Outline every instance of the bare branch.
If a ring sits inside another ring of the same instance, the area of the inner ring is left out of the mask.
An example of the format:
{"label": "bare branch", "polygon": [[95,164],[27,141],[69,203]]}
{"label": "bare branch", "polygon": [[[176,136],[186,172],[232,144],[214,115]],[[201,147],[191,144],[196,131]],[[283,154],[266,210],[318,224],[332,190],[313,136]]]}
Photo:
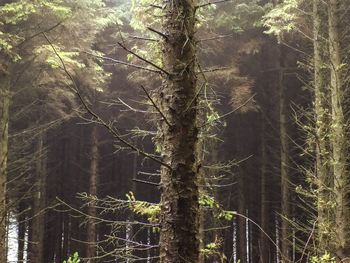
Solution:
{"label": "bare branch", "polygon": [[148,31],[149,29],[150,31],[155,33],[159,35],[167,40],[168,38],[168,36],[161,32],[157,30],[150,27],[147,27]]}
{"label": "bare branch", "polygon": [[253,100],[256,95],[257,94],[254,94],[249,98],[242,104],[233,110],[227,113],[220,116],[209,122],[207,122],[201,126],[199,127],[201,128],[206,126],[212,122],[215,122],[228,116],[236,112],[240,109],[246,105],[252,100]]}
{"label": "bare branch", "polygon": [[154,107],[159,113],[162,117],[163,119],[170,128],[172,126],[160,109],[156,104],[145,88],[142,84],[141,87],[145,93],[147,97],[151,102]]}
{"label": "bare branch", "polygon": [[197,9],[212,5],[213,5],[226,2],[231,2],[234,0],[217,0],[219,1],[210,2],[196,6],[195,8]]}
{"label": "bare branch", "polygon": [[45,38],[48,42],[53,50],[55,54],[59,59],[65,72],[70,79],[74,86],[73,91],[74,89],[80,101],[86,110],[96,121],[107,129],[115,138],[126,146],[130,149],[134,151],[138,154],[150,159],[161,165],[166,167],[170,169],[172,169],[169,165],[160,160],[152,155],[143,151],[123,138],[113,126],[105,121],[90,108],[82,97],[79,91],[79,89],[74,79],[67,69],[65,64],[63,60],[59,54],[58,53],[54,46],[44,33],[43,34]]}
{"label": "bare branch", "polygon": [[118,42],[118,45],[124,49],[124,50],[133,55],[144,62],[152,66],[162,72],[166,74],[166,75],[170,75],[170,73],[169,73],[163,69],[152,62],[142,57],[136,53],[129,49],[125,47],[122,43]]}
{"label": "bare branch", "polygon": [[98,55],[85,51],[83,52],[85,53],[92,56],[105,60],[114,62],[114,63],[123,65],[135,68],[142,70],[149,71],[149,72],[161,74],[161,71],[157,70],[155,70],[138,65],[131,63],[126,62],[119,60],[114,59],[109,57],[106,57]]}
{"label": "bare branch", "polygon": [[136,182],[150,185],[155,186],[160,186],[160,184],[159,183],[155,183],[143,180],[136,179],[132,179],[132,181]]}

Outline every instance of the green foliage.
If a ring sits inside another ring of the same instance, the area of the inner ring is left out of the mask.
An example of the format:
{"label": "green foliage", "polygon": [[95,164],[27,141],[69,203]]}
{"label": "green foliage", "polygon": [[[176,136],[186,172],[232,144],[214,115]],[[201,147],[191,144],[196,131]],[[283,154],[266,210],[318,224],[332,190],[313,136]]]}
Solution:
{"label": "green foliage", "polygon": [[283,33],[289,32],[296,29],[298,19],[300,18],[300,11],[299,7],[301,0],[284,0],[283,2],[274,7],[271,7],[270,11],[264,16],[263,21],[263,25],[267,28],[266,33],[275,35],[280,38]]}
{"label": "green foliage", "polygon": [[152,204],[148,202],[142,201],[137,201],[133,193],[129,192],[126,196],[130,204],[132,211],[139,215],[146,216],[149,222],[154,223],[158,222],[158,217],[160,213],[160,205],[158,204]]}
{"label": "green foliage", "polygon": [[[62,60],[66,66],[73,66],[79,68],[84,68],[85,64],[79,62],[77,59],[79,56],[79,52],[73,52],[63,51],[59,46],[55,45],[51,46],[52,45],[43,45],[38,47],[35,51],[36,55],[41,55],[45,57],[45,60],[49,66],[55,69],[60,68],[62,68],[62,63],[60,59],[62,59]],[[57,52],[57,54],[53,53],[53,49],[54,47]]]}
{"label": "green foliage", "polygon": [[209,257],[215,256],[218,258],[220,258],[220,262],[226,262],[227,258],[220,250],[220,249],[222,245],[222,241],[221,240],[217,240],[214,242],[212,242],[206,245],[205,248],[201,249],[200,253],[202,254],[207,258],[211,258]]}
{"label": "green foliage", "polygon": [[219,15],[215,19],[217,26],[222,27],[229,28],[234,31],[239,33],[253,28],[262,26],[261,20],[262,16],[266,13],[266,9],[268,9],[270,5],[262,5],[260,0],[255,0],[249,1],[241,0],[239,1],[235,1],[235,4],[228,5],[228,7],[223,10],[219,12],[218,11]]}
{"label": "green foliage", "polygon": [[201,193],[199,199],[199,203],[201,207],[205,208],[209,208],[213,210],[214,214],[217,219],[221,219],[229,221],[233,219],[233,217],[237,214],[233,211],[230,211],[222,209],[221,205],[215,200],[215,198],[203,193]]}
{"label": "green foliage", "polygon": [[313,263],[336,263],[336,262],[335,258],[330,255],[331,254],[327,252],[323,255],[319,257],[317,256],[315,256],[311,257],[310,261]]}
{"label": "green foliage", "polygon": [[64,260],[63,263],[79,263],[80,261],[78,252],[76,252],[72,255],[74,256],[69,257],[69,258],[68,260]]}

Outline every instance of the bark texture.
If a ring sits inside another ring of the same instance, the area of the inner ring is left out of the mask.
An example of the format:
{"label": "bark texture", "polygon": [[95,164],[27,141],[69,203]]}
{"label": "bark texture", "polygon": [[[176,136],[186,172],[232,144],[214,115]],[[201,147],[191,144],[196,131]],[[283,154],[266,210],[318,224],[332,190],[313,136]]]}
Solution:
{"label": "bark texture", "polygon": [[164,18],[163,25],[165,36],[163,47],[163,66],[169,74],[165,74],[165,79],[158,93],[160,108],[166,119],[159,122],[160,137],[159,142],[162,149],[162,159],[166,165],[161,168],[161,204],[160,263],[199,262],[199,220],[198,187],[197,183],[198,177],[198,172],[197,154],[198,130],[196,126],[197,113],[196,84],[197,80],[195,72],[196,55],[195,28],[195,0],[179,0],[177,1],[166,1],[164,5]]}
{"label": "bark texture", "polygon": [[[97,196],[97,187],[98,165],[99,154],[98,145],[98,135],[97,126],[93,124],[91,132],[90,159],[91,157],[90,166],[89,190],[89,194],[93,196]],[[96,252],[97,231],[96,227],[96,223],[94,219],[97,215],[96,207],[93,204],[88,206],[88,214],[91,218],[88,219],[87,230],[87,245],[86,256],[89,260],[90,263],[95,262]]]}
{"label": "bark texture", "polygon": [[284,261],[288,262],[291,258],[290,241],[291,235],[290,230],[290,226],[288,220],[290,219],[291,211],[291,204],[290,185],[290,173],[289,169],[290,165],[289,156],[290,152],[289,151],[288,124],[287,125],[288,119],[287,115],[288,113],[288,104],[286,92],[286,88],[283,82],[283,71],[282,67],[279,71],[278,84],[280,94],[279,99],[280,103],[279,108],[280,134],[280,158],[281,180],[281,196],[282,194],[281,207],[282,218],[281,223],[281,232],[282,254],[284,258]]}
{"label": "bark texture", "polygon": [[346,129],[347,123],[344,115],[345,91],[346,85],[344,67],[342,55],[340,33],[339,35],[340,26],[339,22],[340,12],[340,0],[328,0],[328,15],[330,66],[331,80],[330,80],[332,112],[331,135],[332,145],[334,182],[335,206],[335,235],[336,233],[335,248],[338,258],[342,259],[350,255],[345,255],[345,251],[349,246],[349,227],[348,222],[349,218],[348,195],[349,180],[347,172],[347,166],[348,144],[346,136]]}
{"label": "bark texture", "polygon": [[8,147],[8,131],[9,117],[10,95],[10,81],[8,76],[0,71],[0,263],[5,263],[7,254],[6,251],[6,191],[7,169]]}
{"label": "bark texture", "polygon": [[316,173],[318,192],[317,201],[318,223],[318,236],[317,238],[320,251],[325,251],[330,249],[331,239],[329,228],[330,228],[331,219],[327,210],[331,209],[327,205],[330,199],[329,193],[328,189],[331,187],[330,180],[331,176],[330,161],[329,163],[330,157],[329,125],[330,121],[329,116],[330,112],[328,102],[329,104],[329,93],[327,90],[328,80],[327,82],[328,71],[325,67],[326,63],[325,53],[327,53],[326,47],[324,39],[325,35],[325,26],[323,22],[324,18],[323,6],[320,0],[313,0],[313,19],[314,23],[313,27],[314,41],[314,88],[315,100],[316,136]]}

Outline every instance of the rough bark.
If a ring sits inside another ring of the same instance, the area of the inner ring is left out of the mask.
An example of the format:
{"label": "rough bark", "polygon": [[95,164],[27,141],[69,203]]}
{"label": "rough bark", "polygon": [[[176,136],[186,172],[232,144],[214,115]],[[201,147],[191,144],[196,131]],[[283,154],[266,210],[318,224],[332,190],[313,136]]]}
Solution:
{"label": "rough bark", "polygon": [[[97,196],[97,186],[98,166],[98,162],[99,156],[97,126],[93,124],[91,132],[90,156],[91,160],[90,161],[90,167],[89,190],[89,194],[93,196]],[[95,261],[94,257],[96,257],[96,248],[97,234],[96,223],[94,219],[97,215],[96,207],[93,204],[88,207],[88,214],[91,218],[88,219],[87,230],[87,243],[86,256],[89,260],[90,263],[94,263]]]}
{"label": "rough bark", "polygon": [[320,251],[330,251],[330,246],[331,238],[329,234],[329,229],[331,221],[327,212],[330,208],[326,205],[330,199],[328,190],[331,186],[329,180],[331,170],[329,161],[331,157],[329,154],[330,150],[329,133],[329,104],[328,106],[329,95],[327,89],[328,80],[327,79],[328,74],[324,64],[326,64],[325,57],[326,48],[324,40],[324,30],[323,19],[324,21],[323,7],[320,0],[313,0],[313,19],[314,23],[313,27],[314,41],[314,86],[315,102],[314,106],[316,121],[316,173],[318,189],[317,203],[318,219],[318,236],[317,238]]}
{"label": "rough bark", "polygon": [[164,17],[163,26],[166,37],[163,44],[163,60],[164,68],[170,74],[165,74],[165,79],[159,91],[159,98],[160,108],[166,119],[159,122],[159,144],[162,148],[162,158],[166,165],[161,168],[161,208],[160,263],[188,262],[195,263],[199,261],[199,219],[198,188],[197,182],[198,178],[198,167],[196,152],[196,147],[198,139],[198,130],[196,126],[197,110],[195,65],[196,61],[195,22],[195,0],[181,0],[179,1],[166,1],[164,5]]}
{"label": "rough bark", "polygon": [[7,254],[6,251],[6,191],[7,169],[8,147],[8,133],[9,117],[10,95],[10,81],[9,77],[0,71],[0,263],[5,263]]}
{"label": "rough bark", "polygon": [[348,222],[349,218],[348,195],[349,179],[348,179],[346,163],[347,163],[348,145],[346,134],[346,128],[347,124],[344,114],[344,104],[345,100],[344,95],[346,84],[341,46],[341,41],[339,33],[340,27],[339,23],[340,11],[340,0],[328,0],[328,17],[329,39],[330,66],[331,78],[330,82],[331,94],[332,115],[331,132],[334,180],[335,208],[335,250],[340,259],[350,255],[344,255],[346,249],[349,247],[349,227]]}

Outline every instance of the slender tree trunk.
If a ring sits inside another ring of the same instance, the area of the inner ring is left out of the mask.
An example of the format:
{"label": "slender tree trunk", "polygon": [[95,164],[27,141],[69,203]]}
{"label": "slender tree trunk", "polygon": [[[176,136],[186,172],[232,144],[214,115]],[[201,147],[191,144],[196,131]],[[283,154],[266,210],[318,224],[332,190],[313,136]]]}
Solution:
{"label": "slender tree trunk", "polygon": [[324,39],[325,24],[323,26],[324,15],[323,11],[324,7],[320,0],[313,0],[314,42],[314,81],[315,99],[316,131],[316,169],[318,189],[317,203],[318,217],[318,244],[321,254],[326,251],[331,251],[330,243],[331,239],[329,232],[331,221],[328,210],[332,208],[326,206],[330,199],[329,192],[328,190],[331,186],[329,182],[330,174],[331,170],[329,161],[331,157],[330,155],[329,128],[329,95],[327,89],[328,80],[327,82],[328,73],[325,67],[326,62],[324,54],[327,52]]}
{"label": "slender tree trunk", "polygon": [[[246,228],[246,219],[239,216],[238,221],[238,259],[243,263],[247,262],[247,249]],[[242,169],[242,168],[239,169],[238,180],[237,184],[238,186],[238,212],[243,215],[246,215],[246,205],[244,181],[244,175]]]}
{"label": "slender tree trunk", "polygon": [[9,76],[4,76],[0,70],[0,263],[6,263],[7,252],[6,249],[6,200],[6,191],[7,169],[8,145],[8,133],[9,117],[10,95],[10,80]]}
{"label": "slender tree trunk", "polygon": [[19,205],[18,210],[19,214],[18,212],[17,219],[18,223],[17,228],[18,226],[17,239],[18,248],[17,257],[17,262],[20,263],[24,262],[24,257],[25,239],[26,223],[25,221],[26,217],[24,212],[23,211],[25,210],[25,206],[23,202],[22,201]]}
{"label": "slender tree trunk", "polygon": [[291,211],[290,204],[290,180],[289,169],[290,165],[289,158],[289,151],[288,126],[287,128],[288,119],[287,115],[288,109],[288,104],[286,92],[286,88],[283,82],[283,69],[281,68],[278,73],[278,85],[280,94],[279,99],[279,110],[280,132],[280,160],[281,182],[281,213],[282,217],[281,224],[281,241],[282,249],[283,261],[288,262],[291,257],[290,248],[290,232],[289,230],[290,226],[288,221],[290,218]]}
{"label": "slender tree trunk", "polygon": [[36,148],[37,153],[36,162],[36,190],[34,195],[33,206],[34,206],[33,211],[34,216],[32,226],[32,240],[31,252],[29,256],[30,262],[44,263],[43,254],[43,245],[45,226],[45,217],[42,211],[45,209],[46,201],[46,155],[44,147],[44,134],[41,133],[38,137]]}
{"label": "slender tree trunk", "polygon": [[182,0],[180,1],[168,1],[164,2],[165,15],[163,24],[166,37],[163,46],[163,58],[164,68],[170,75],[164,74],[166,78],[158,93],[161,110],[166,118],[159,122],[159,130],[160,134],[159,143],[162,147],[162,160],[167,164],[161,168],[161,210],[160,263],[187,262],[196,263],[199,259],[199,218],[198,187],[197,183],[199,166],[197,160],[196,147],[198,140],[198,129],[196,125],[197,114],[196,81],[195,67],[196,61],[195,22],[195,0]]}
{"label": "slender tree trunk", "polygon": [[345,79],[347,77],[344,73],[344,69],[339,32],[340,0],[328,0],[328,16],[330,65],[331,77],[330,85],[331,89],[332,118],[331,133],[333,161],[334,183],[335,203],[336,201],[335,212],[335,232],[336,236],[335,245],[336,252],[340,259],[350,255],[344,255],[345,249],[349,248],[349,213],[348,200],[349,180],[346,166],[348,151],[348,144],[346,134],[346,129],[347,123],[344,114],[344,94],[346,86]]}
{"label": "slender tree trunk", "polygon": [[[267,190],[268,185],[267,178],[268,180],[267,171],[267,160],[266,137],[266,125],[262,115],[261,126],[261,183],[261,192],[260,223],[263,230],[267,233],[269,233],[269,214],[268,195]],[[269,240],[264,232],[260,231],[260,250],[259,248],[260,254],[260,263],[269,263]]]}
{"label": "slender tree trunk", "polygon": [[[98,135],[97,124],[92,126],[91,134],[90,157],[91,158],[90,165],[89,191],[89,194],[93,196],[97,196],[97,188],[98,166],[99,153],[98,144]],[[90,263],[94,263],[95,261],[94,257],[96,257],[96,248],[97,234],[96,223],[94,219],[97,215],[96,207],[93,204],[88,207],[88,215],[93,218],[88,218],[87,233],[87,249],[86,256],[89,260]]]}

